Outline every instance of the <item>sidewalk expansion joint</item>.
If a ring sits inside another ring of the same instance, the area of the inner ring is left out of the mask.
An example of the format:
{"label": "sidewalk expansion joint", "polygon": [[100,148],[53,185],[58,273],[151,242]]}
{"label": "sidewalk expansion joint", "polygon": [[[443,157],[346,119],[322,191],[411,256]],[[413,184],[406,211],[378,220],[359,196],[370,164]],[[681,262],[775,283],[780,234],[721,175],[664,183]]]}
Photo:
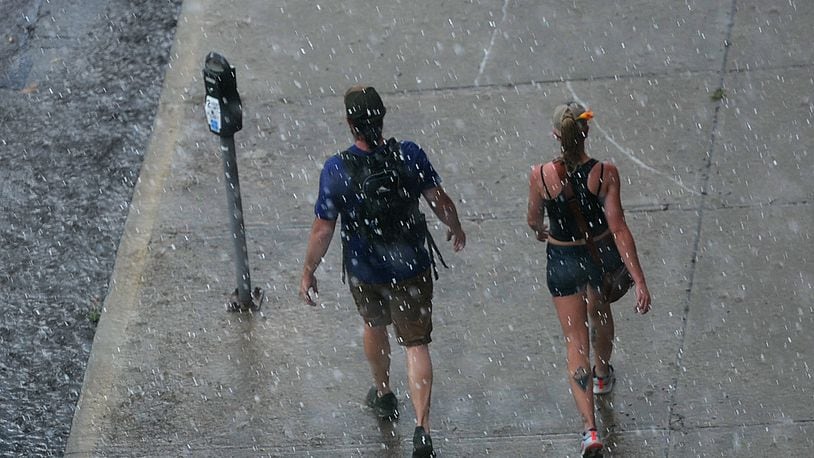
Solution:
{"label": "sidewalk expansion joint", "polygon": [[[685,305],[682,314],[678,348],[676,352],[676,359],[675,372],[672,382],[673,387],[668,405],[668,422],[672,426],[675,415],[674,408],[676,404],[676,400],[686,342],[686,335],[695,275],[697,268],[702,228],[703,227],[705,204],[709,197],[708,187],[716,144],[716,133],[718,128],[719,114],[723,105],[723,98],[716,102],[710,131],[706,162],[701,175],[700,186],[701,195],[699,198],[697,223],[693,243]],[[718,89],[724,88],[728,58],[728,53],[731,41],[732,31],[734,27],[737,0],[732,0],[730,5],[729,20],[727,25],[726,36],[723,43],[724,48],[719,73],[719,82]],[[670,457],[670,444],[665,447],[665,456]]]}

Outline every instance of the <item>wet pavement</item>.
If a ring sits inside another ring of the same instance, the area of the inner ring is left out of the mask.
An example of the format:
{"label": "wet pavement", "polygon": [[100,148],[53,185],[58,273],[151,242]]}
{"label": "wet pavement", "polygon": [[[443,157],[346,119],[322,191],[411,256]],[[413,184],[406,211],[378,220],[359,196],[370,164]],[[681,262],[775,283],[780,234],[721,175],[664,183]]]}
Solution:
{"label": "wet pavement", "polygon": [[[66,450],[67,456],[409,456],[414,417],[408,406],[396,425],[378,425],[361,405],[371,379],[362,353],[361,324],[345,286],[340,283],[339,245],[336,239],[319,273],[321,301],[315,309],[302,304],[296,296],[322,161],[350,143],[342,115],[342,92],[358,80],[378,87],[388,108],[385,134],[415,140],[425,148],[457,204],[470,240],[462,254],[441,246],[452,269],[443,270],[435,291],[433,438],[440,456],[576,456],[581,425],[566,384],[564,348],[544,279],[544,246],[529,236],[525,216],[529,165],[551,158],[558,149],[548,133],[551,109],[563,100],[580,100],[595,111],[588,149],[593,156],[615,161],[626,178],[622,197],[654,298],[654,311],[644,316],[634,315],[632,296],[615,305],[617,389],[597,406],[609,456],[799,456],[812,448],[812,324],[812,162],[808,161],[812,135],[811,23],[814,5],[795,3],[767,6],[757,1],[599,3],[566,7],[557,2],[398,3],[373,7],[360,0],[318,4],[247,1],[225,11],[217,1],[185,1],[151,143],[141,169]],[[235,65],[244,106],[244,130],[236,135],[253,285],[264,288],[269,301],[255,314],[228,314],[223,306],[235,284],[218,141],[205,127],[200,69],[209,50],[220,50]],[[402,349],[395,348],[392,378],[400,400],[408,405]]]}

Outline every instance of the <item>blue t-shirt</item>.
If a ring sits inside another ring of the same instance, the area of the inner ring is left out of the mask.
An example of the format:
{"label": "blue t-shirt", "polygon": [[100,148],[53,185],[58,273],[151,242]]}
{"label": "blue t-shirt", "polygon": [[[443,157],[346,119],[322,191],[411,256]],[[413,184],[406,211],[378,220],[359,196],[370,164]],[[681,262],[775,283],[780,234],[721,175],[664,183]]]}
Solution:
{"label": "blue t-shirt", "polygon": [[[336,220],[341,214],[341,224],[343,237],[349,237],[345,251],[345,264],[348,274],[364,284],[391,283],[411,278],[425,271],[430,265],[429,254],[425,246],[406,243],[396,243],[383,247],[371,245],[365,238],[348,230],[351,221],[355,220],[362,198],[351,191],[350,178],[339,155],[335,155],[326,160],[320,176],[319,193],[315,206],[316,217],[327,220]],[[408,141],[401,141],[400,148],[408,171],[413,172],[405,180],[408,190],[414,195],[420,195],[423,191],[441,185],[441,179],[428,159],[425,152],[415,143]],[[363,156],[367,154],[354,145],[347,150],[352,154]]]}

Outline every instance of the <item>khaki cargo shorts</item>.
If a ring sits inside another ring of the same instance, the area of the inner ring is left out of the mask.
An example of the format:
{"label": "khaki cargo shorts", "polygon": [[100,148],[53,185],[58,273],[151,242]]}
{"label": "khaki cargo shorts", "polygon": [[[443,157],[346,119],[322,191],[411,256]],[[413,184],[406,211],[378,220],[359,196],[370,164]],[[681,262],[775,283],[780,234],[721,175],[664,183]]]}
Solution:
{"label": "khaki cargo shorts", "polygon": [[421,274],[394,284],[367,284],[356,282],[351,278],[350,289],[358,311],[368,326],[375,327],[393,324],[396,332],[398,344],[404,346],[417,346],[431,343],[432,322],[431,318],[433,287],[431,268]]}

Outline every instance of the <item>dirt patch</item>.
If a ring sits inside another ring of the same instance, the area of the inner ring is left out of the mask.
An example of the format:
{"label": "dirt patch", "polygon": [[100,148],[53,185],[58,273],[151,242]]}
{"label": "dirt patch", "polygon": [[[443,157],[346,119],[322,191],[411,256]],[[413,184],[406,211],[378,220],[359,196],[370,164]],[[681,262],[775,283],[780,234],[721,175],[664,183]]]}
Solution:
{"label": "dirt patch", "polygon": [[63,455],[93,338],[96,314],[104,300],[133,190],[150,134],[182,0],[126,0],[77,2],[25,0],[0,0],[0,31],[0,95],[4,99],[0,115],[0,289],[0,413],[0,456],[48,456]]}

